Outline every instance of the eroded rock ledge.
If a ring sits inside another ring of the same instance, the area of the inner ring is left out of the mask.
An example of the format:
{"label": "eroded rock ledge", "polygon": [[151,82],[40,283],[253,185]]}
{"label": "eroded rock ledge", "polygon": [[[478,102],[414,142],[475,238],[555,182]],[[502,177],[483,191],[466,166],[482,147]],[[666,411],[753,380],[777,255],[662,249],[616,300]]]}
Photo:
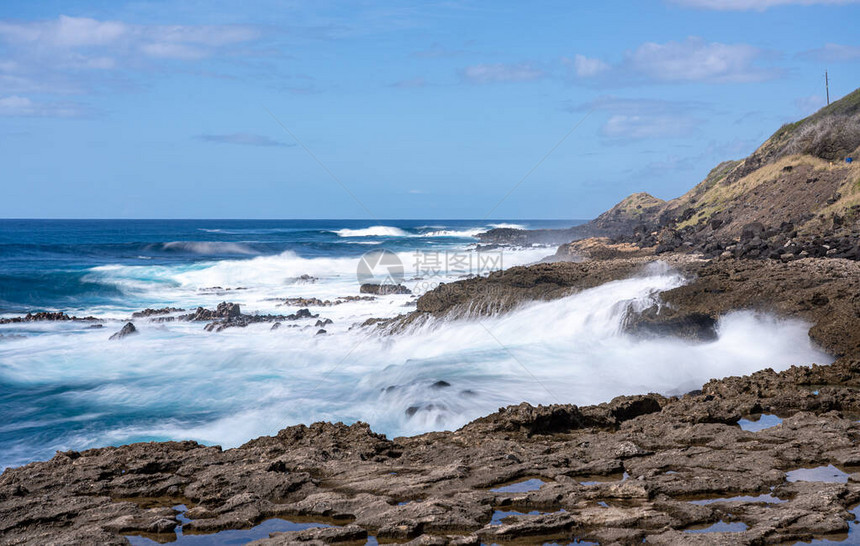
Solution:
{"label": "eroded rock ledge", "polygon": [[707,260],[688,254],[669,254],[660,256],[635,256],[583,262],[559,262],[512,268],[491,275],[442,285],[420,297],[415,311],[393,319],[372,321],[375,327],[395,330],[431,319],[449,319],[503,313],[527,302],[557,299],[611,281],[648,273],[667,266],[688,277],[689,282],[678,288],[661,293],[662,305],[629,316],[626,325],[630,331],[644,335],[661,334],[677,335],[702,340],[709,339],[708,329],[718,318],[728,312],[742,309],[772,313],[779,316],[800,318],[811,323],[810,337],[834,356],[860,355],[860,262],[842,259],[804,259],[788,262],[735,259]]}
{"label": "eroded rock ledge", "polygon": [[[389,440],[360,422],[350,426],[326,423],[291,427],[227,451],[190,442],[147,443],[57,454],[52,460],[7,470],[0,479],[0,531],[3,544],[88,543],[123,544],[125,535],[142,534],[168,540],[179,522],[171,505],[183,503],[189,507],[184,533],[249,527],[269,517],[298,518],[351,526],[343,532],[327,531],[322,540],[354,540],[362,531],[383,539],[403,541],[421,537],[422,543],[475,543],[531,537],[568,539],[585,538],[608,543],[673,543],[693,538],[683,530],[724,520],[743,522],[748,530],[722,536],[733,543],[775,543],[847,531],[851,515],[846,509],[859,502],[860,428],[853,413],[860,413],[860,360],[844,358],[831,366],[796,367],[780,374],[767,370],[749,376],[710,381],[699,393],[669,399],[655,394],[620,398],[594,407],[514,405],[457,430]],[[835,464],[846,473],[837,483],[787,481],[787,471]],[[736,422],[751,413],[771,413],[784,417],[782,424],[756,432],[743,431]],[[494,491],[499,485],[532,477],[545,482],[539,489],[518,494]],[[540,514],[511,516],[498,525],[489,525],[495,510]],[[289,533],[266,540],[266,544],[286,544],[302,538]],[[709,504],[691,504],[694,499],[713,499]],[[740,496],[753,498],[720,501]]]}

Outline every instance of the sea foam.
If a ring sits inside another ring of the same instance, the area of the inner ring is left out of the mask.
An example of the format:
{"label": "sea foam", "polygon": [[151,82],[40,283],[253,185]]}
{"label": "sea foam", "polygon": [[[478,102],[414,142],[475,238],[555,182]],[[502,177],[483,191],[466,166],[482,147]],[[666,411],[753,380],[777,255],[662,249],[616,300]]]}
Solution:
{"label": "sea foam", "polygon": [[[232,446],[289,425],[324,420],[369,422],[375,430],[392,436],[455,428],[508,404],[599,403],[618,395],[651,392],[679,394],[699,387],[710,378],[749,373],[768,367],[781,371],[794,364],[829,363],[832,359],[810,343],[807,324],[749,312],[732,313],[719,319],[717,340],[703,344],[677,338],[637,338],[625,333],[623,325],[629,309],[642,309],[659,301],[659,292],[681,285],[685,280],[670,270],[653,268],[634,278],[612,282],[555,301],[531,303],[503,315],[453,321],[433,320],[400,334],[386,336],[353,325],[371,316],[393,316],[410,310],[402,307],[410,296],[388,296],[375,300],[312,309],[335,321],[324,336],[315,336],[314,319],[272,331],[267,323],[207,333],[199,322],[137,323],[141,334],[116,342],[107,337],[123,323],[116,321],[97,331],[73,324],[40,324],[43,334],[53,330],[63,335],[36,335],[4,342],[0,382],[24,388],[33,407],[81,420],[54,422],[24,410],[15,420],[30,431],[15,444],[33,442],[27,449],[8,452],[0,464],[18,464],[23,451],[31,459],[48,457],[56,450],[147,440],[187,439]],[[295,264],[295,255],[223,262],[182,272],[166,267],[160,273],[179,294],[189,286],[225,281],[266,282],[274,269],[286,268],[274,282],[308,269],[310,263]],[[320,266],[347,274],[346,263],[335,262]],[[240,293],[245,311],[254,311]],[[100,272],[116,276],[117,268]]]}
{"label": "sea foam", "polygon": [[402,229],[391,226],[378,225],[366,228],[356,229],[350,229],[346,228],[334,231],[335,233],[341,237],[409,237],[408,233]]}

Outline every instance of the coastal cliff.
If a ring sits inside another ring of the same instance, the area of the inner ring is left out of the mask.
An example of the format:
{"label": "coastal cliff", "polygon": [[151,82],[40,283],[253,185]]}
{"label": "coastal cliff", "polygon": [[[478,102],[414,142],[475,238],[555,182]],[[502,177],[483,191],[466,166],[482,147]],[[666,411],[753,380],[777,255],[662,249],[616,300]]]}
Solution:
{"label": "coastal cliff", "polygon": [[[565,230],[491,230],[478,236],[483,242],[498,244],[531,244],[552,241],[560,244],[588,237],[605,237],[666,251],[697,251],[709,256],[718,256],[724,252],[749,258],[826,256],[860,259],[857,241],[860,230],[860,161],[856,161],[860,155],[860,93],[859,89],[806,118],[783,126],[747,158],[720,163],[697,185],[680,197],[665,202],[642,191],[629,196],[590,222]],[[738,243],[756,239],[755,245],[739,248]],[[571,254],[562,250],[559,255]]]}

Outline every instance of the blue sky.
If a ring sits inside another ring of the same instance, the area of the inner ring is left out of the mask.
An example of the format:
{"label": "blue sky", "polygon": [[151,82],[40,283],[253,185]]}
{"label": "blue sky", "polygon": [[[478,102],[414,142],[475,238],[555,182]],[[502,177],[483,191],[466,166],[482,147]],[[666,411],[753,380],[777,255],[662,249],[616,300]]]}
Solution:
{"label": "blue sky", "polygon": [[860,87],[860,2],[847,0],[651,0],[595,2],[553,1],[527,3],[500,1],[376,2],[220,1],[3,1],[0,13],[0,217],[199,218],[591,218],[635,190],[669,198],[682,194],[722,160],[745,156],[783,123],[805,116],[824,104],[823,71],[830,71],[832,99]]}

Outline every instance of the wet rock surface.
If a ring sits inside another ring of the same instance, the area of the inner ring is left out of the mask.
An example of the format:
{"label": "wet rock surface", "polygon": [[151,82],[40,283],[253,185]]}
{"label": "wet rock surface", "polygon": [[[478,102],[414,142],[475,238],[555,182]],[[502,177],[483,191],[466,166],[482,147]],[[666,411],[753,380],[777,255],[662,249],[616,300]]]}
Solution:
{"label": "wet rock surface", "polygon": [[[392,439],[373,433],[367,425],[319,424],[291,427],[228,451],[191,442],[148,443],[57,454],[52,460],[7,470],[0,478],[0,543],[25,544],[92,542],[121,545],[129,534],[169,539],[179,521],[171,506],[186,504],[184,532],[205,533],[252,526],[272,517],[326,523],[335,527],[272,535],[258,544],[358,541],[371,534],[381,540],[437,544],[490,542],[508,540],[587,540],[620,544],[684,542],[688,529],[723,522],[742,522],[747,530],[704,535],[736,544],[780,543],[847,531],[851,507],[860,501],[860,485],[852,476],[860,464],[860,426],[851,414],[860,413],[860,360],[845,357],[830,366],[796,367],[780,374],[767,370],[749,376],[714,380],[703,386],[701,394],[667,398],[657,395],[620,397],[599,406],[510,406],[455,431]],[[788,471],[832,464],[847,474],[845,481],[787,481]],[[756,432],[743,431],[736,423],[747,414],[764,412],[785,416],[781,424]],[[492,491],[502,485],[535,477],[545,483],[526,492]],[[490,523],[498,510],[512,513]],[[713,499],[706,504],[692,500]]]}
{"label": "wet rock surface", "polygon": [[[532,301],[546,301],[563,297],[608,282],[644,273],[649,265],[657,260],[652,256],[645,256],[601,261],[544,263],[528,266],[513,267],[509,269],[492,273],[486,277],[478,277],[441,285],[418,298],[416,312],[409,315],[409,320],[414,320],[425,314],[440,318],[451,318],[486,315],[508,311],[524,303]],[[671,255],[661,262],[678,267],[684,271],[694,271],[698,258],[686,255]]]}
{"label": "wet rock surface", "polygon": [[148,308],[143,310],[132,314],[132,318],[138,319],[139,318],[150,318],[150,317],[167,315],[175,313],[183,312],[186,310],[179,308],[165,307],[157,309]]}
{"label": "wet rock surface", "polygon": [[324,300],[314,297],[307,298],[303,297],[296,297],[274,300],[281,302],[277,305],[282,305],[296,307],[326,307],[338,305],[345,303],[357,301],[371,301],[375,300],[375,296],[342,296],[332,300]]}
{"label": "wet rock surface", "polygon": [[382,295],[399,294],[411,294],[411,290],[401,284],[380,284],[368,283],[360,285],[360,292],[364,294]]}
{"label": "wet rock surface", "polygon": [[179,316],[178,320],[191,321],[203,321],[208,322],[204,327],[205,331],[220,332],[228,328],[238,327],[243,328],[251,324],[264,323],[272,323],[271,330],[277,330],[283,322],[319,318],[319,314],[314,314],[307,308],[300,309],[290,315],[254,314],[242,314],[240,304],[229,302],[222,302],[213,310],[200,307],[193,313]]}
{"label": "wet rock surface", "polygon": [[418,298],[416,311],[392,320],[373,322],[386,327],[398,327],[430,318],[452,318],[489,315],[510,310],[527,302],[557,299],[614,280],[643,274],[669,266],[689,278],[683,286],[661,293],[662,304],[642,311],[630,310],[624,327],[629,331],[643,336],[674,335],[701,341],[713,340],[715,322],[721,316],[734,310],[752,310],[805,319],[811,323],[810,337],[829,352],[837,356],[860,353],[860,329],[856,325],[860,318],[860,262],[843,259],[805,259],[788,262],[742,260],[705,260],[696,255],[671,253],[667,255],[612,259],[599,261],[546,263],[525,267],[516,267],[481,278],[476,278],[442,285]]}
{"label": "wet rock surface", "polygon": [[44,312],[28,313],[23,316],[0,319],[0,324],[12,324],[32,322],[43,321],[76,321],[99,322],[101,320],[91,316],[85,317],[79,317],[68,315],[64,312]]}
{"label": "wet rock surface", "polygon": [[139,333],[133,323],[128,322],[117,332],[110,336],[109,340],[119,340],[131,335],[137,334]]}

